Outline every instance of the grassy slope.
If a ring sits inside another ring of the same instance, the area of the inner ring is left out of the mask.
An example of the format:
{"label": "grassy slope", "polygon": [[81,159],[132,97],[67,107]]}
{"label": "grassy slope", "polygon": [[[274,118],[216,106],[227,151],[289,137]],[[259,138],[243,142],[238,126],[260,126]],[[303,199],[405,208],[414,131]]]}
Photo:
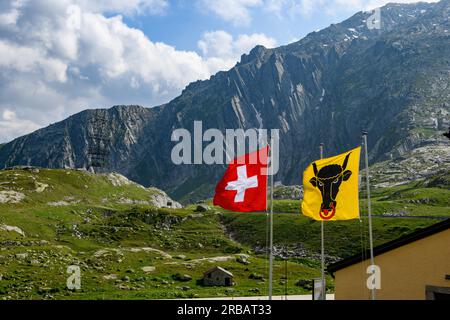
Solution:
{"label": "grassy slope", "polygon": [[[105,176],[70,170],[42,170],[38,173],[17,170],[13,171],[0,171],[0,191],[15,190],[25,194],[25,200],[16,204],[0,204],[0,223],[19,227],[24,230],[26,238],[14,232],[0,231],[0,273],[4,277],[0,282],[0,298],[115,299],[165,298],[258,295],[267,293],[267,281],[250,279],[251,273],[267,278],[267,257],[253,253],[252,247],[266,244],[266,215],[262,213],[245,214],[221,213],[217,207],[200,215],[194,212],[194,206],[183,209],[158,209],[145,205],[132,206],[117,203],[120,199],[147,200],[154,191],[134,185],[114,187]],[[294,285],[299,279],[310,279],[319,275],[317,256],[319,249],[319,224],[296,214],[276,214],[275,219],[275,245],[288,245],[302,244],[307,254],[306,258],[289,259],[287,287],[290,295],[309,292]],[[408,209],[411,213],[429,215],[450,215],[447,188],[429,188],[422,184],[374,191],[374,206],[376,214]],[[368,230],[357,221],[331,223],[326,226],[326,246],[328,254],[343,257],[361,251],[361,234]],[[424,219],[380,218],[374,220],[375,245],[436,222]],[[233,272],[237,285],[231,288],[204,288],[198,282],[203,272],[217,264]],[[80,265],[82,269],[82,291],[72,292],[65,289],[66,267],[72,264]],[[275,261],[274,294],[285,294],[285,262],[278,259]],[[275,201],[275,207],[278,212],[299,212],[300,201]],[[173,276],[179,273],[192,275],[192,280],[185,282],[177,281]],[[244,265],[235,261],[239,254],[249,254],[249,265]],[[197,259],[226,255],[226,261],[217,262]],[[50,185],[43,192],[36,192],[39,182]],[[154,266],[156,271],[146,274],[142,271],[143,266]],[[65,201],[72,204],[54,207],[47,203]],[[224,228],[231,231],[236,242],[229,238]],[[24,259],[16,258],[17,253],[29,254]],[[142,251],[145,246],[163,251]],[[104,276],[115,274],[117,279],[107,280]],[[428,199],[425,204],[410,201]],[[332,278],[327,280],[332,289]]]}
{"label": "grassy slope", "polygon": [[[279,214],[274,214],[274,245],[287,246],[294,246],[301,243],[306,251],[313,253],[319,254],[320,246],[320,223],[299,215]],[[361,250],[368,247],[368,238],[367,219],[364,218],[361,223],[359,220],[336,222],[327,222],[325,225],[325,245],[327,254],[338,258],[342,258],[362,252]],[[226,223],[236,240],[250,246],[256,246],[265,244],[266,214],[256,214],[252,215],[240,214],[227,214],[225,217]],[[436,221],[427,219],[373,218],[373,224],[374,244],[378,245],[396,238],[420,228],[436,223]]]}
{"label": "grassy slope", "polygon": [[[406,185],[388,188],[372,190],[371,196],[372,204],[373,214],[380,215],[402,214],[408,216],[450,216],[450,187],[431,187],[425,186],[423,182],[414,182]],[[274,202],[274,212],[285,213],[301,213],[301,200],[279,200]],[[363,215],[367,213],[366,209],[367,205],[365,198],[365,192],[361,192],[360,197],[361,197],[360,206]]]}
{"label": "grassy slope", "polygon": [[[401,186],[382,189],[376,189],[372,191],[372,209],[374,215],[373,224],[374,241],[376,245],[392,240],[417,229],[436,223],[437,220],[426,219],[426,217],[450,217],[450,190],[447,176],[443,175],[426,181],[420,181]],[[317,253],[320,249],[320,223],[311,220],[300,215],[301,211],[301,200],[279,200],[274,202],[274,212],[283,213],[274,215],[274,245],[291,246],[301,242],[306,250]],[[328,222],[325,226],[325,245],[328,254],[341,258],[360,253],[362,248],[367,248],[368,231],[367,226],[367,201],[362,199],[360,204],[362,216],[362,220],[335,222]],[[267,222],[266,215],[257,213],[252,215],[235,213],[225,215],[225,221],[235,239],[249,246],[257,246],[265,243],[265,234]],[[417,218],[388,218],[393,215],[413,216]],[[361,198],[365,197],[364,191],[360,193]]]}
{"label": "grassy slope", "polygon": [[[20,227],[26,233],[25,238],[14,232],[0,231],[0,273],[3,278],[0,282],[0,298],[115,299],[168,298],[267,294],[267,281],[249,279],[250,274],[257,274],[267,278],[267,260],[265,256],[250,255],[248,265],[238,263],[236,254],[247,253],[249,248],[233,241],[228,238],[221,223],[221,215],[211,211],[199,215],[191,209],[159,209],[146,205],[125,205],[116,203],[122,198],[137,200],[147,200],[154,191],[133,185],[114,187],[106,177],[73,170],[42,170],[38,173],[20,170],[9,171],[0,171],[0,192],[13,190],[25,194],[25,199],[15,204],[0,204],[0,224]],[[215,265],[220,265],[234,273],[237,285],[232,288],[204,288],[198,282],[203,272]],[[294,262],[288,262],[288,283],[289,293],[307,293],[308,291],[293,284],[300,279],[310,279],[319,275],[317,268]],[[66,269],[71,264],[80,265],[82,269],[82,290],[73,293],[65,289]],[[284,261],[275,261],[274,293],[284,294]],[[178,273],[191,275],[193,279],[184,283],[173,278]],[[196,259],[223,256],[229,258],[218,262]],[[142,271],[143,266],[154,266],[156,271],[146,274]],[[52,206],[48,203],[65,201],[70,205]],[[148,248],[162,250],[163,254],[152,251],[146,252],[139,248]],[[35,191],[42,183],[49,186],[42,192]],[[103,277],[112,274],[116,275],[117,279],[108,280]],[[23,260],[15,256],[23,253],[28,254]],[[182,286],[189,286],[189,290],[182,290]],[[103,255],[98,256],[103,250],[108,250]]]}
{"label": "grassy slope", "polygon": [[[70,222],[80,223],[88,210],[95,211],[127,207],[119,203],[121,199],[131,199],[139,201],[147,201],[154,192],[150,189],[144,189],[134,184],[116,187],[103,175],[96,175],[85,172],[73,170],[54,170],[42,169],[38,172],[15,170],[0,171],[0,192],[12,190],[25,194],[24,200],[18,203],[10,204],[0,204],[0,223],[21,226],[28,235],[37,235],[40,239],[51,240],[56,236],[54,225]],[[48,205],[57,202],[65,201],[68,205],[56,206]],[[49,185],[41,192],[35,191],[43,184]]]}

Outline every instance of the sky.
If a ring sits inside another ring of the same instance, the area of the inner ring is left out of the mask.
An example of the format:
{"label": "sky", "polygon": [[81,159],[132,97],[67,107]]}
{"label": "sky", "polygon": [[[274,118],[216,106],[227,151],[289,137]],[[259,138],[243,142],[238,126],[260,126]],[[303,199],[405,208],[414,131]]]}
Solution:
{"label": "sky", "polygon": [[[137,104],[147,107],[155,106],[169,101],[179,95],[190,82],[207,79],[218,71],[231,69],[243,54],[248,53],[256,44],[271,48],[297,41],[309,33],[339,22],[362,10],[367,11],[391,2],[382,0],[104,0],[0,0],[0,143],[4,143],[88,108],[107,108],[121,104]],[[396,0],[405,3],[418,2],[407,0]]]}

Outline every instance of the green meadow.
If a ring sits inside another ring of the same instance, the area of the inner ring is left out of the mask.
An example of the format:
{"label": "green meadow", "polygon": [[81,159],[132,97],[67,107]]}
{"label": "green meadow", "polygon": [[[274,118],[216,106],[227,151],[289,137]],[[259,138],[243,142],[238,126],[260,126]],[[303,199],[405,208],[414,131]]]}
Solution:
{"label": "green meadow", "polygon": [[[158,190],[147,189],[132,183],[116,183],[107,175],[98,175],[76,170],[58,170],[40,169],[39,171],[27,170],[0,170],[0,299],[177,299],[182,298],[268,295],[267,214],[263,213],[233,213],[211,206],[205,212],[198,212],[196,204],[180,209],[159,208],[146,204]],[[274,200],[274,243],[277,255],[274,267],[274,294],[311,294],[310,280],[320,276],[320,224],[300,215],[300,201],[288,200]],[[424,181],[387,189],[373,190],[373,227],[375,246],[439,221],[438,218],[450,217],[449,186],[437,177],[437,181]],[[361,201],[363,215],[361,220],[325,223],[325,242],[327,263],[358,253],[367,248],[367,218],[364,214],[365,201]],[[214,266],[220,266],[233,273],[235,285],[231,287],[204,287],[201,281],[203,273]],[[67,268],[70,264],[81,268],[81,290],[66,289]],[[333,293],[333,277],[327,274],[328,291]],[[16,226],[21,232],[10,230]]]}

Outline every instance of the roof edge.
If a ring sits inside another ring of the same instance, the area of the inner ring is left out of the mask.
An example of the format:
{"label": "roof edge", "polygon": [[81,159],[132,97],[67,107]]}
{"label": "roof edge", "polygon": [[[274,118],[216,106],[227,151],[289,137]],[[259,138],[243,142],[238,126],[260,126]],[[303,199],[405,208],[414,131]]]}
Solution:
{"label": "roof edge", "polygon": [[[374,253],[374,256],[380,255],[384,253],[395,249],[410,243],[414,242],[443,231],[450,229],[450,218],[443,221],[421,229],[411,233],[378,246],[373,249]],[[368,257],[370,256],[370,250],[366,250],[363,254],[354,255],[332,264],[327,267],[327,271],[331,273],[340,270],[349,266],[369,259],[363,259],[363,256]]]}

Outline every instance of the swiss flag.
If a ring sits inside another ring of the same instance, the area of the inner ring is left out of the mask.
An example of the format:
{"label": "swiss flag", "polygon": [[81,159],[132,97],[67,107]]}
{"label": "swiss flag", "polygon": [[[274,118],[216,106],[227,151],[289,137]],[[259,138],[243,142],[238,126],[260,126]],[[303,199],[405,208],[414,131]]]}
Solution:
{"label": "swiss flag", "polygon": [[260,150],[240,157],[233,160],[229,165],[224,175],[216,187],[213,203],[225,209],[237,212],[266,211],[267,194],[267,176],[268,154],[269,148],[268,146]]}

